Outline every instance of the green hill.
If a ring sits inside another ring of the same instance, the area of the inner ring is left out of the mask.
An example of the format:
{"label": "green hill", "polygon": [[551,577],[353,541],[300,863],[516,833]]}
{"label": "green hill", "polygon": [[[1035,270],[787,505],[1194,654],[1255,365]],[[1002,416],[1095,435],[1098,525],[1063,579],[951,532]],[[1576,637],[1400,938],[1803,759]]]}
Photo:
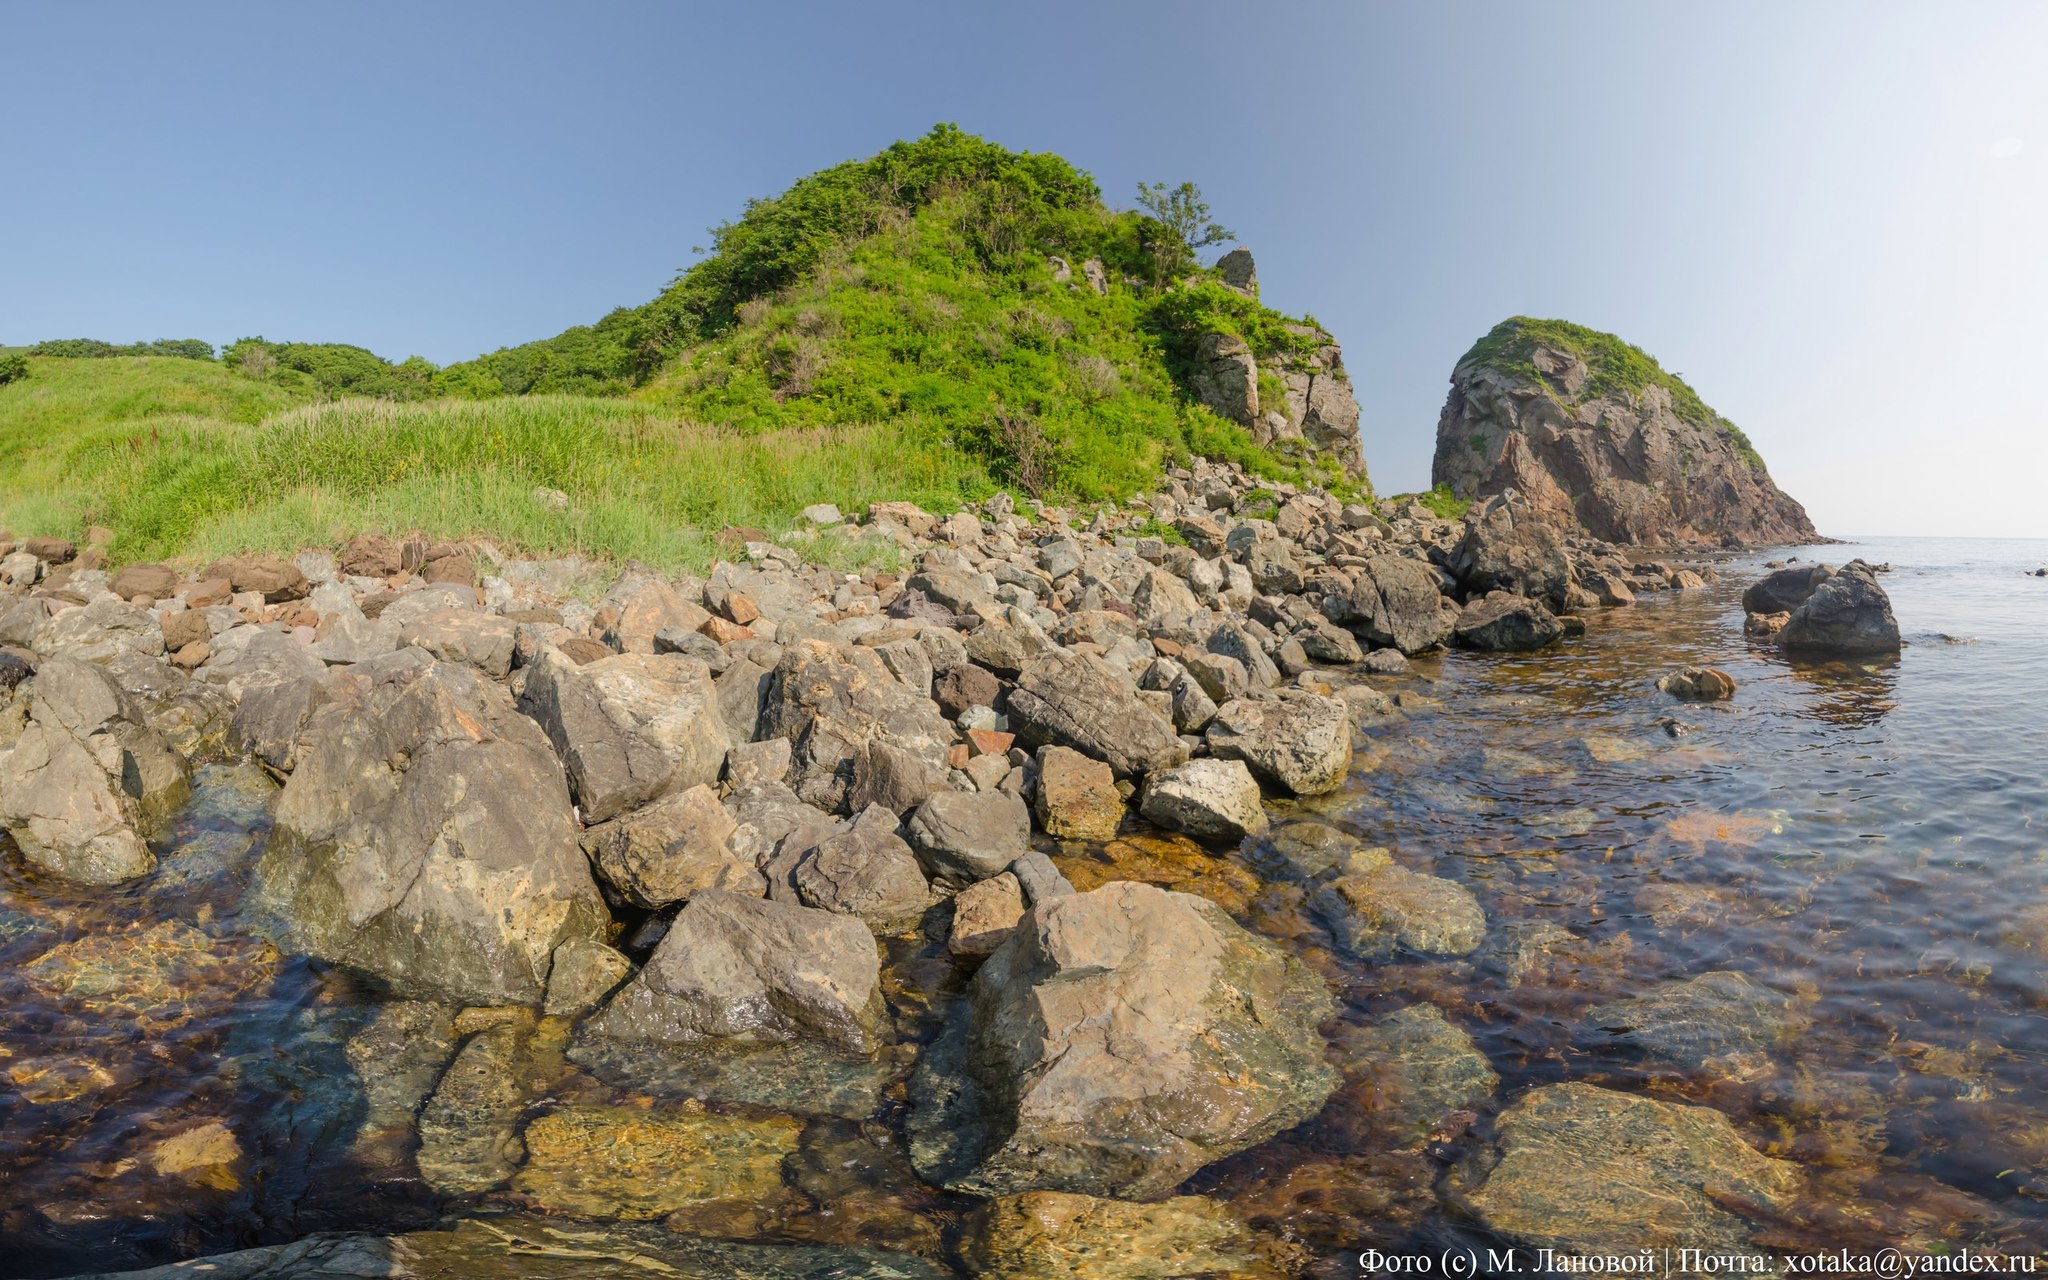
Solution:
{"label": "green hill", "polygon": [[[649,302],[557,336],[438,370],[417,358],[394,364],[356,346],[242,339],[215,360],[176,342],[177,359],[125,354],[140,349],[77,340],[31,349],[28,375],[0,389],[0,528],[75,535],[95,523],[115,530],[117,558],[174,556],[340,540],[361,529],[420,528],[439,536],[485,535],[535,553],[570,552],[700,564],[721,525],[781,526],[808,503],[909,499],[942,511],[997,491],[1082,503],[1121,497],[1153,485],[1164,462],[1196,453],[1234,459],[1267,476],[1363,487],[1298,437],[1264,447],[1193,394],[1199,339],[1215,331],[1241,337],[1261,363],[1260,386],[1278,404],[1263,361],[1311,354],[1323,335],[1224,285],[1195,262],[1187,236],[1152,217],[1109,209],[1092,179],[1056,156],[1016,153],[943,125],[920,139],[814,174],[713,231],[711,251]],[[560,512],[534,500],[539,487],[569,495]]]}

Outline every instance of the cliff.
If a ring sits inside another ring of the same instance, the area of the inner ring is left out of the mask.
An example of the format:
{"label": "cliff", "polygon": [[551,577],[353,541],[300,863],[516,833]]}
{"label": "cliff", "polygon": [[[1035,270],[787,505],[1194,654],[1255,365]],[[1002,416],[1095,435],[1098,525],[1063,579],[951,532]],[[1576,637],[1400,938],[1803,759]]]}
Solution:
{"label": "cliff", "polygon": [[1778,488],[1746,436],[1647,354],[1615,337],[1566,322],[1515,317],[1495,327],[1458,362],[1439,422],[1432,482],[1468,500],[1515,490],[1540,514],[1611,542],[1649,545],[1797,543],[1819,539],[1802,506]]}

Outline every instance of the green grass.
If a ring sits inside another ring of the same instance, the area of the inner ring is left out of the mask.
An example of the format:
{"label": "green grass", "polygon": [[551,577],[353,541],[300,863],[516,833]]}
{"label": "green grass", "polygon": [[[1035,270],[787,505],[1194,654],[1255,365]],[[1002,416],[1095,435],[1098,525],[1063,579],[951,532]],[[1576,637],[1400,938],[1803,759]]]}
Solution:
{"label": "green grass", "polygon": [[1447,485],[1438,485],[1427,491],[1396,496],[1389,501],[1398,505],[1413,502],[1419,503],[1441,520],[1454,520],[1462,518],[1472,505],[1471,500],[1457,498]]}

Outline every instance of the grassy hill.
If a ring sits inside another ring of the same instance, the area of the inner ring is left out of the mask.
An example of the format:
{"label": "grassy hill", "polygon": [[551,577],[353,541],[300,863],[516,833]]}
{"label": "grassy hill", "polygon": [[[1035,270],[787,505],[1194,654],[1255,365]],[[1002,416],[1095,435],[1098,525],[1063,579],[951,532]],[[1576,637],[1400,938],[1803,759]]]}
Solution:
{"label": "grassy hill", "polygon": [[[418,359],[392,364],[356,346],[242,340],[215,359],[129,356],[103,344],[45,346],[88,355],[31,355],[29,376],[0,388],[0,527],[74,535],[95,523],[115,530],[117,559],[187,556],[338,541],[360,530],[421,528],[438,536],[484,535],[535,553],[575,552],[701,565],[724,524],[778,528],[808,503],[908,499],[942,511],[996,492],[1091,503],[1148,488],[1164,462],[1194,453],[1232,458],[1265,475],[1352,486],[1331,464],[1309,455],[1279,456],[1190,398],[1187,361],[1204,330],[1234,331],[1263,356],[1304,341],[1287,318],[1207,278],[1178,236],[1150,217],[1108,209],[1092,179],[1057,157],[1012,152],[944,125],[922,138],[815,174],[714,231],[711,252],[649,302],[557,336],[438,370]],[[535,500],[537,486],[569,494],[566,511]],[[1101,291],[1087,283],[1090,261],[1100,265]]]}

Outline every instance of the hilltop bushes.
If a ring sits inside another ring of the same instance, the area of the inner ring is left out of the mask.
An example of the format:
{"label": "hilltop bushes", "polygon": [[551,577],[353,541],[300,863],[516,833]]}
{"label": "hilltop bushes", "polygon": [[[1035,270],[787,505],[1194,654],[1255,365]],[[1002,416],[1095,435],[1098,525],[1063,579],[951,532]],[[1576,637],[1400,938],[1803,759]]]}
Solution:
{"label": "hilltop bushes", "polygon": [[157,356],[210,361],[216,357],[211,343],[196,339],[165,339],[121,345],[93,339],[65,339],[40,342],[29,348],[28,354],[41,357],[75,358],[100,358]]}

